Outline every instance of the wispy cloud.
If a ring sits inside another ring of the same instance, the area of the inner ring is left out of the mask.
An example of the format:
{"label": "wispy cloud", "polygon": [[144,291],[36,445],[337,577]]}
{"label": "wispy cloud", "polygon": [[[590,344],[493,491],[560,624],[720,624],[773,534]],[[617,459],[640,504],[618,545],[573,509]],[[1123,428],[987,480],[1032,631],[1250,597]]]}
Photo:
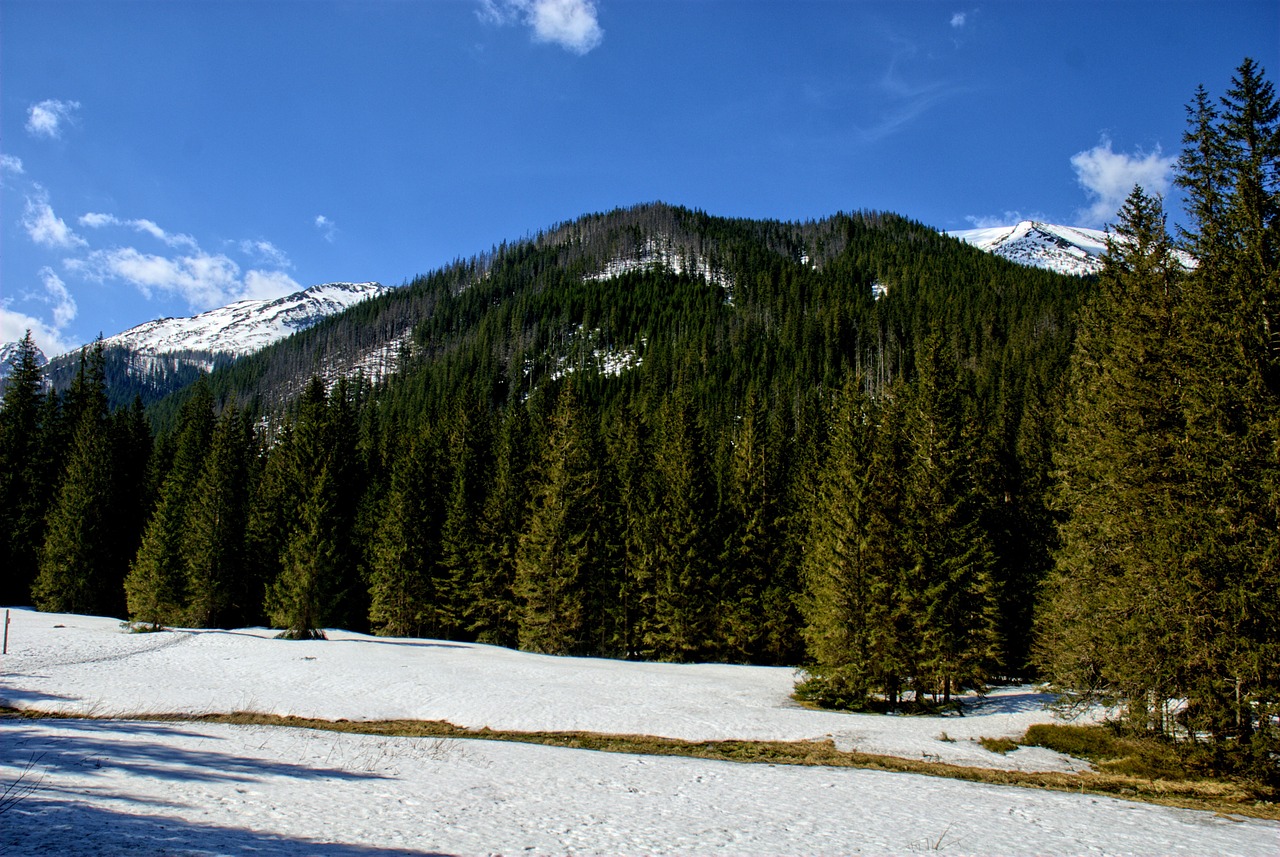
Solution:
{"label": "wispy cloud", "polygon": [[953,28],[960,29],[965,26],[967,16],[965,12],[962,11],[953,13],[950,19],[950,26]]}
{"label": "wispy cloud", "polygon": [[72,250],[87,246],[87,242],[73,231],[52,209],[47,192],[39,185],[34,186],[34,195],[27,195],[22,224],[31,240],[38,245],[52,248]]}
{"label": "wispy cloud", "polygon": [[148,298],[158,295],[180,296],[194,310],[202,311],[247,298],[275,298],[300,290],[301,286],[282,271],[250,270],[242,276],[241,267],[225,254],[212,254],[198,249],[188,254],[170,257],[142,252],[132,247],[119,247],[106,250],[95,250],[82,259],[68,260],[65,264],[71,270],[87,278],[100,281],[115,279],[132,285]]}
{"label": "wispy cloud", "polygon": [[25,172],[23,163],[20,158],[6,154],[0,154],[0,172],[5,172],[12,173],[16,175],[23,175]]}
{"label": "wispy cloud", "polygon": [[288,255],[269,241],[259,239],[260,240],[242,240],[239,245],[241,253],[259,263],[277,268],[292,268],[293,264]]}
{"label": "wispy cloud", "polygon": [[937,80],[916,84],[907,80],[900,68],[919,53],[916,46],[900,39],[899,44],[892,57],[885,72],[874,85],[879,104],[872,116],[872,121],[858,126],[855,131],[863,142],[876,142],[890,136],[939,103],[955,94],[959,89],[953,82]]}
{"label": "wispy cloud", "polygon": [[53,320],[55,328],[62,329],[77,317],[78,310],[77,304],[60,277],[50,268],[46,266],[39,271],[45,294],[44,299],[53,306]]}
{"label": "wispy cloud", "polygon": [[1102,226],[1111,221],[1135,185],[1141,185],[1147,193],[1168,194],[1176,158],[1163,156],[1159,145],[1150,154],[1137,150],[1133,155],[1113,152],[1111,139],[1104,135],[1097,146],[1071,156],[1070,162],[1076,173],[1078,182],[1092,200],[1091,204],[1076,214],[1085,225]]}
{"label": "wispy cloud", "polygon": [[170,233],[149,219],[121,219],[109,214],[91,212],[79,217],[79,223],[83,226],[95,229],[110,227],[121,227],[130,228],[140,233],[147,234],[171,247],[180,248],[196,249],[198,245],[191,235]]}
{"label": "wispy cloud", "polygon": [[25,127],[31,136],[52,139],[61,139],[64,126],[75,121],[75,113],[80,107],[80,103],[75,101],[65,101],[49,99],[30,106]]}
{"label": "wispy cloud", "polygon": [[593,0],[480,0],[479,18],[487,23],[502,25],[521,23],[531,28],[536,41],[556,44],[574,53],[584,55],[602,43],[604,33],[598,22],[596,6]]}
{"label": "wispy cloud", "polygon": [[332,243],[336,240],[338,229],[335,223],[325,215],[321,214],[316,216],[314,220],[314,224],[321,232],[326,241]]}
{"label": "wispy cloud", "polygon": [[53,269],[46,266],[40,269],[39,274],[42,288],[39,292],[26,294],[23,298],[39,301],[52,306],[52,323],[12,309],[12,301],[8,298],[0,302],[0,342],[12,342],[21,339],[29,329],[37,345],[48,358],[69,351],[75,344],[65,333],[66,326],[77,317],[78,306],[66,285]]}

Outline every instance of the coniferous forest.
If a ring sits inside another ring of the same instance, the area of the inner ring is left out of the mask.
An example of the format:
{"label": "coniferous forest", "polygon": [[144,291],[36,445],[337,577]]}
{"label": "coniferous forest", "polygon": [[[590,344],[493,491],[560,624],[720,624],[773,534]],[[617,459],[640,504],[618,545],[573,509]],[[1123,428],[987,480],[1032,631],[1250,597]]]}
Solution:
{"label": "coniferous forest", "polygon": [[[1073,701],[1120,704],[1129,728],[1177,742],[1222,769],[1275,779],[1280,736],[1280,105],[1261,68],[1246,59],[1223,96],[1194,93],[1177,170],[1187,226],[1169,233],[1164,200],[1136,187],[1118,216],[1102,274],[1085,280],[1012,265],[894,214],[861,212],[803,223],[727,219],[656,203],[582,218],[440,269],[197,381],[158,402],[111,409],[103,350],[87,347],[66,390],[47,392],[28,336],[0,409],[0,555],[5,603],[125,617],[138,628],[272,626],[301,639],[335,625],[382,634],[476,641],[554,654],[804,666],[801,697],[853,709],[947,706],[954,694],[1007,677],[1041,678]],[[333,357],[393,341],[406,328],[395,373],[374,380],[326,373]]]}

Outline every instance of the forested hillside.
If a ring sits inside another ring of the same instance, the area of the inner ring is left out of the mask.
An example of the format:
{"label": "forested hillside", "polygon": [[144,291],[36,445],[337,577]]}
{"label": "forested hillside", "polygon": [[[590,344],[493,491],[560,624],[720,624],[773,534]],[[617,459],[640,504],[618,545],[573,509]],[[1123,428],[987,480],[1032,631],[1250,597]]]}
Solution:
{"label": "forested hillside", "polygon": [[[102,353],[87,349],[68,393],[42,397],[28,339],[2,410],[5,600],[51,610],[126,616],[140,626],[270,624],[297,638],[334,624],[386,634],[476,640],[555,654],[805,665],[809,699],[850,707],[946,704],[953,692],[1037,670],[1069,692],[1124,702],[1137,725],[1177,737],[1210,734],[1223,755],[1242,747],[1264,768],[1274,747],[1280,668],[1277,525],[1280,352],[1276,98],[1257,68],[1246,62],[1220,112],[1199,92],[1180,169],[1194,228],[1178,239],[1201,263],[1189,273],[1174,261],[1160,201],[1135,190],[1096,282],[1015,266],[896,215],[863,211],[805,223],[723,219],[658,203],[589,216],[443,268],[220,370],[153,408],[154,438],[140,406],[108,412]],[[392,348],[397,371],[375,385],[351,368]]]}

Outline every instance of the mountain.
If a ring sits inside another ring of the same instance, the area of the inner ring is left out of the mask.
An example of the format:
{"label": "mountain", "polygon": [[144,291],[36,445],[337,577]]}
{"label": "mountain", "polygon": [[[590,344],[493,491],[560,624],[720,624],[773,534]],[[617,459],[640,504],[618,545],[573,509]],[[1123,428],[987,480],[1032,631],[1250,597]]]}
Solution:
{"label": "mountain", "polygon": [[[963,357],[986,367],[998,360],[1010,337],[1025,347],[1051,329],[1055,342],[1040,344],[1053,361],[1067,348],[1080,284],[1050,271],[1012,266],[896,214],[864,211],[801,222],[723,218],[658,202],[578,218],[450,264],[215,371],[210,378],[216,397],[254,403],[271,412],[288,403],[317,375],[331,385],[340,377],[386,378],[388,401],[445,403],[462,390],[497,407],[571,373],[598,381],[667,386],[678,378],[734,398],[785,377],[787,384],[840,386],[846,368],[862,373],[878,386],[912,370],[920,320],[940,315],[993,325],[999,335],[963,333]],[[160,424],[175,414],[181,399],[165,405]]]}
{"label": "mountain", "polygon": [[158,355],[178,352],[205,351],[214,354],[249,354],[298,331],[311,327],[323,318],[342,311],[354,304],[389,291],[383,285],[371,283],[332,283],[317,285],[281,298],[270,300],[243,300],[187,318],[165,318],[145,323],[103,340],[104,348],[125,347],[137,353]]}
{"label": "mountain", "polygon": [[[306,329],[361,302],[387,293],[391,289],[374,282],[362,283],[330,283],[317,285],[281,298],[240,301],[190,317],[157,319],[102,340],[112,404],[119,404],[139,393],[148,402],[192,382],[196,377]],[[61,388],[73,378],[79,358],[77,351],[54,358],[47,371],[55,387]]]}
{"label": "mountain", "polygon": [[1106,250],[1107,232],[1095,229],[1048,224],[1038,221],[1024,220],[1013,226],[951,231],[944,233],[978,248],[1017,263],[1069,275],[1084,276],[1098,273],[1102,266],[1101,257]]}

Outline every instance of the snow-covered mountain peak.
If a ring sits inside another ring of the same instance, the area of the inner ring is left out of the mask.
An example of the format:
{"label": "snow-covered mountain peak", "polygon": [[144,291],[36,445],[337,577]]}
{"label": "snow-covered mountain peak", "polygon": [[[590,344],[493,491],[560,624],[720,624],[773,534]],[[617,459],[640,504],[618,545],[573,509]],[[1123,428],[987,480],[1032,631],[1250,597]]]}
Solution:
{"label": "snow-covered mountain peak", "polygon": [[187,318],[164,318],[142,324],[104,340],[104,345],[125,347],[135,352],[156,355],[182,351],[205,351],[220,354],[249,354],[312,325],[363,300],[386,293],[389,289],[377,283],[332,283],[317,285],[281,298],[266,300],[243,300]]}
{"label": "snow-covered mountain peak", "polygon": [[1048,224],[1040,221],[1024,220],[1012,226],[950,231],[946,234],[986,251],[1018,263],[1047,269],[1070,275],[1083,275],[1096,274],[1102,267],[1101,257],[1105,253],[1108,233],[1104,230]]}

